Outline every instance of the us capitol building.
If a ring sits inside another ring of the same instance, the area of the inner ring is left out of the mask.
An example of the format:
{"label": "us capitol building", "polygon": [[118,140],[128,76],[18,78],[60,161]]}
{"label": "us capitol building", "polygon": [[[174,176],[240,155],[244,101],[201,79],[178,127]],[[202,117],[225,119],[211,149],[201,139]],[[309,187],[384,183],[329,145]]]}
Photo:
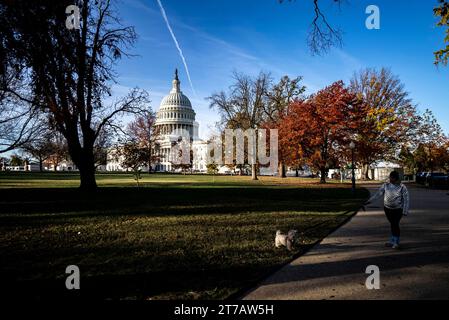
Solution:
{"label": "us capitol building", "polygon": [[176,69],[174,78],[172,82],[172,88],[169,94],[162,99],[157,115],[155,124],[161,137],[159,142],[160,146],[160,162],[156,166],[156,171],[172,171],[172,164],[170,160],[171,149],[176,142],[182,137],[191,140],[191,147],[195,155],[192,166],[193,171],[200,172],[207,172],[206,161],[207,146],[206,142],[200,139],[198,135],[199,131],[199,124],[195,120],[196,114],[188,97],[184,95],[180,88],[180,81],[178,77],[178,70]]}
{"label": "us capitol building", "polygon": [[[156,129],[159,133],[160,137],[158,140],[159,148],[158,152],[159,156],[159,163],[153,164],[153,170],[160,172],[173,172],[171,157],[171,153],[172,149],[180,139],[182,137],[190,141],[194,156],[192,166],[193,172],[207,172],[207,161],[206,157],[207,151],[207,143],[199,138],[199,124],[195,120],[196,114],[188,97],[181,91],[180,82],[178,75],[178,70],[176,69],[174,78],[172,82],[172,88],[168,95],[163,98],[156,116]],[[127,171],[127,169],[121,167],[120,162],[110,158],[107,163],[106,168],[107,171]],[[144,167],[141,170],[146,171],[149,169]]]}

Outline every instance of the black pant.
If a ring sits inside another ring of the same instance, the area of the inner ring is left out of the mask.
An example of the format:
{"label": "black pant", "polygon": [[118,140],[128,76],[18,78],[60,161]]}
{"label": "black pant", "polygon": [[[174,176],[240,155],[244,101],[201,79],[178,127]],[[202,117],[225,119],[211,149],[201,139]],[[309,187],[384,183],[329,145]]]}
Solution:
{"label": "black pant", "polygon": [[398,237],[400,236],[400,232],[399,223],[403,215],[403,209],[392,209],[385,207],[384,206],[384,210],[387,218],[390,223],[391,227],[391,232],[393,236]]}

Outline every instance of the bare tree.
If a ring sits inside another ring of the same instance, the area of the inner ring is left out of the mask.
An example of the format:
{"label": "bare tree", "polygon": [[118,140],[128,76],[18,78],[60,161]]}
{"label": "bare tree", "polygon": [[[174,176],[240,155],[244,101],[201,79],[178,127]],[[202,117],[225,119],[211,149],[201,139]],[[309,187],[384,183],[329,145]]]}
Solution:
{"label": "bare tree", "polygon": [[35,109],[47,114],[57,129],[66,139],[71,158],[80,171],[80,187],[84,189],[96,189],[94,146],[103,129],[108,126],[119,128],[116,122],[118,116],[128,113],[140,113],[148,102],[148,93],[135,88],[125,97],[117,99],[110,103],[105,103],[107,97],[112,96],[112,86],[115,82],[114,65],[123,56],[130,57],[125,51],[134,43],[136,36],[134,28],[123,25],[116,13],[110,0],[94,0],[74,1],[80,8],[80,28],[68,30],[65,26],[66,18],[65,9],[74,2],[67,0],[56,1],[48,0],[38,0],[34,1],[18,0],[1,5],[0,30],[5,50],[10,56],[14,56],[23,70],[20,74],[26,81],[25,94],[10,86],[1,90],[15,96],[24,103],[31,103]]}
{"label": "bare tree", "polygon": [[52,152],[47,162],[51,163],[52,166],[54,171],[58,171],[58,167],[61,163],[69,158],[68,145],[62,134],[58,132],[56,132],[52,137],[50,141],[51,145],[51,150]]}
{"label": "bare tree", "polygon": [[[266,93],[272,81],[269,74],[261,72],[256,78],[252,78],[246,75],[240,73],[234,72],[234,84],[230,86],[228,94],[223,91],[214,94],[207,99],[210,101],[210,108],[216,109],[221,116],[221,122],[223,126],[232,129],[240,129],[244,130],[251,129],[256,129],[263,123],[265,111],[266,97]],[[257,180],[257,164],[251,164],[252,180]]]}
{"label": "bare tree", "polygon": [[278,81],[280,82],[274,84],[267,90],[266,94],[268,99],[266,104],[264,106],[264,111],[268,120],[273,121],[277,121],[281,117],[287,114],[290,103],[299,98],[305,93],[306,87],[301,84],[303,78],[299,76],[293,79],[288,76],[284,76]]}
{"label": "bare tree", "polygon": [[114,136],[112,128],[107,127],[109,128],[104,128],[100,133],[98,137],[95,142],[94,149],[94,159],[96,171],[100,166],[106,166],[107,162],[108,152],[109,148],[113,145],[112,137]]}
{"label": "bare tree", "polygon": [[24,157],[20,156],[20,155],[16,153],[10,156],[10,158],[9,165],[14,166],[23,166],[25,164],[25,160]]}
{"label": "bare tree", "polygon": [[51,131],[47,131],[47,132],[43,134],[39,137],[35,139],[24,144],[21,148],[25,153],[31,156],[31,157],[39,162],[39,169],[41,173],[43,170],[43,166],[44,162],[50,158],[54,152],[54,145],[52,141],[52,137],[53,133]]}
{"label": "bare tree", "polygon": [[132,141],[136,143],[141,147],[146,149],[148,156],[146,165],[148,166],[149,174],[152,170],[152,164],[158,160],[158,155],[154,152],[159,138],[159,129],[155,126],[156,118],[155,114],[150,110],[143,114],[138,116],[130,123],[128,125],[126,132],[128,140]]}
{"label": "bare tree", "polygon": [[[301,85],[302,77],[298,77],[294,79],[291,79],[287,76],[283,76],[278,83],[272,85],[266,92],[267,100],[264,106],[264,111],[266,119],[266,126],[269,127],[273,126],[283,117],[287,115],[290,104],[302,96],[306,88]],[[280,151],[279,158],[279,177],[286,178],[286,168],[282,153]]]}
{"label": "bare tree", "polygon": [[[25,98],[25,100],[21,100],[15,93],[20,91],[20,96],[26,97],[26,93],[23,91],[24,79],[25,75],[22,75],[23,68],[15,64],[15,60],[11,57],[7,57],[0,66],[0,153],[7,152],[18,148],[31,141],[40,134],[41,121],[39,111],[34,107],[30,97]],[[13,88],[12,91],[5,90],[5,88]]]}

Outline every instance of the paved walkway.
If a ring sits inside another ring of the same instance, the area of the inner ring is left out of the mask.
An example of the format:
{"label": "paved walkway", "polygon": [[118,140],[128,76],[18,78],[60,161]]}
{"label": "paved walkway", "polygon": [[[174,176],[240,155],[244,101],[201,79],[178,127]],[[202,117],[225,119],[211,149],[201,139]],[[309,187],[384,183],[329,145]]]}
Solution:
{"label": "paved walkway", "polygon": [[[381,200],[369,205],[366,212],[361,211],[345,225],[329,236],[303,256],[297,259],[265,280],[256,288],[247,294],[244,299],[396,299],[449,299],[449,196],[446,191],[431,190],[409,187],[411,195],[411,211],[409,216],[404,218],[401,223],[402,239],[402,249],[398,251],[383,247],[389,235],[389,226],[383,213]],[[380,278],[381,290],[367,290],[365,286],[367,276],[365,272],[367,265],[376,265],[380,268],[381,280]]]}

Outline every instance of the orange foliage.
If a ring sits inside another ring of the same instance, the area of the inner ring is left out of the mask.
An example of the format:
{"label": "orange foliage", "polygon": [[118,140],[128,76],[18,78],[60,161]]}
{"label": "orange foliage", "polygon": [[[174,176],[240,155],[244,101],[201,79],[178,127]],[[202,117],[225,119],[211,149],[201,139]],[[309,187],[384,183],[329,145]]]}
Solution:
{"label": "orange foliage", "polygon": [[288,113],[281,118],[276,125],[279,130],[279,158],[288,165],[307,164],[321,172],[321,181],[325,183],[325,177],[329,168],[338,166],[342,156],[346,151],[356,129],[359,125],[363,110],[355,95],[347,89],[342,81],[338,81],[315,94],[307,99],[298,100],[290,105]]}

